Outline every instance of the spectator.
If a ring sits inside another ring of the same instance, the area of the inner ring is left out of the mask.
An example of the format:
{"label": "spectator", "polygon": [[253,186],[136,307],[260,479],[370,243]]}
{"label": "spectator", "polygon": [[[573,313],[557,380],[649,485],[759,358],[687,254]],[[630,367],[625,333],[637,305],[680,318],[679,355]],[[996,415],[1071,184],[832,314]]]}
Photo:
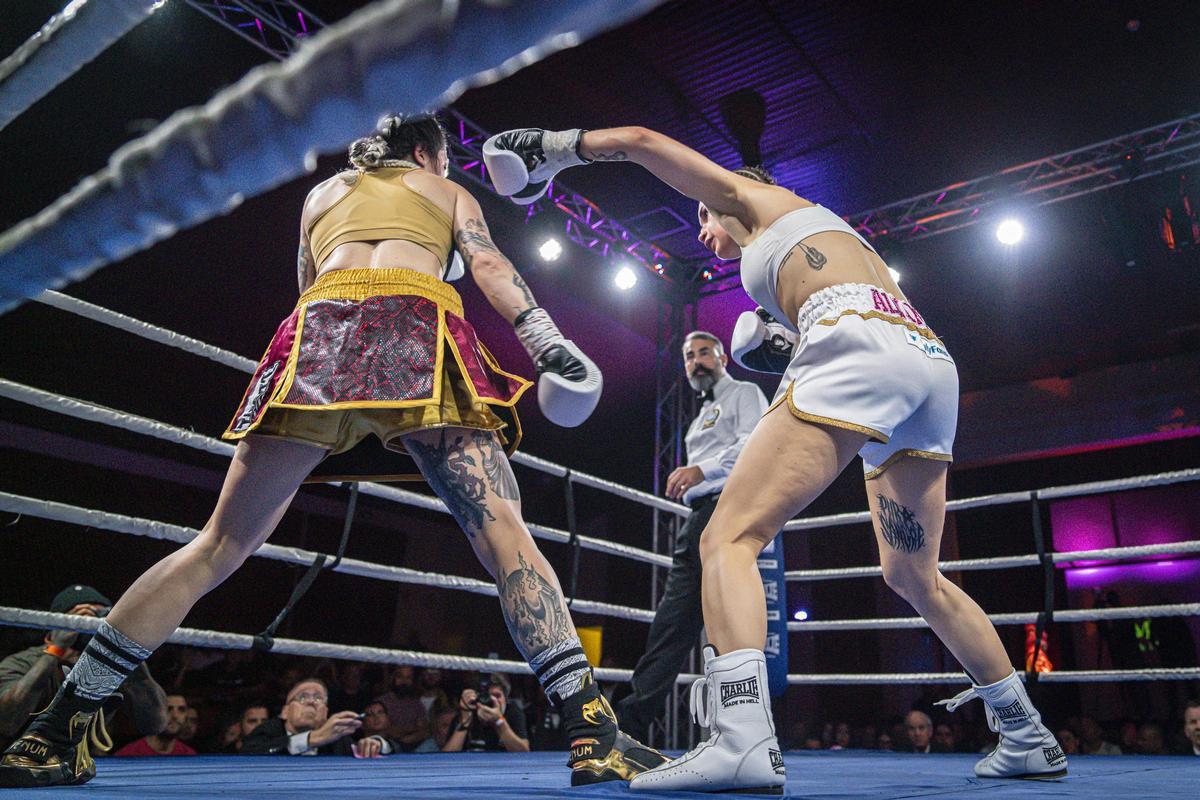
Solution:
{"label": "spectator", "polygon": [[824,750],[824,744],[820,736],[814,733],[806,736],[804,743],[804,750]]}
{"label": "spectator", "polygon": [[1069,728],[1063,728],[1057,732],[1056,737],[1065,755],[1071,756],[1080,754],[1080,743],[1074,732]]}
{"label": "spectator", "polygon": [[347,710],[330,715],[328,709],[328,692],[324,682],[314,678],[301,680],[292,687],[278,718],[270,719],[258,724],[242,741],[241,753],[249,755],[272,754],[315,755],[352,755],[365,758],[389,754],[396,750],[395,743],[383,736],[371,735],[356,743],[349,737],[362,726],[357,712]]}
{"label": "spectator", "polygon": [[1166,750],[1164,733],[1162,727],[1154,723],[1143,723],[1138,729],[1136,744],[1136,752],[1142,755],[1166,755]]}
{"label": "spectator", "polygon": [[905,718],[905,730],[910,752],[922,753],[941,752],[934,747],[932,743],[933,727],[931,718],[922,711],[914,709]]}
{"label": "spectator", "polygon": [[952,753],[957,751],[957,741],[953,730],[951,726],[945,723],[938,723],[935,728],[932,748],[934,752]]}
{"label": "spectator", "polygon": [[363,679],[365,665],[358,662],[339,661],[334,664],[332,669],[334,684],[330,692],[330,703],[331,707],[365,711],[372,698],[371,689]]}
{"label": "spectator", "polygon": [[240,739],[243,739],[255,730],[258,726],[267,721],[269,717],[269,711],[265,704],[257,704],[247,707],[243,712],[239,723],[240,731]]}
{"label": "spectator", "polygon": [[[43,643],[14,653],[0,661],[0,750],[7,747],[28,721],[28,716],[48,706],[63,682],[64,675],[75,663],[90,636],[63,630],[53,630],[44,635]],[[160,732],[168,723],[166,695],[143,662],[132,672],[119,689],[124,701],[122,707],[130,716],[138,733],[145,735]],[[95,617],[106,615],[112,602],[90,586],[76,584],[65,588],[53,600],[49,609],[53,612]]]}
{"label": "spectator", "polygon": [[1124,753],[1132,753],[1137,752],[1138,748],[1139,727],[1138,723],[1128,719],[1121,724],[1121,731],[1119,745]]}
{"label": "spectator", "polygon": [[362,722],[362,731],[369,735],[386,735],[392,724],[385,705],[377,700],[367,704]]}
{"label": "spectator", "polygon": [[1200,700],[1192,700],[1187,703],[1184,713],[1184,724],[1183,728],[1184,734],[1190,746],[1192,755],[1200,756]]}
{"label": "spectator", "polygon": [[435,743],[438,750],[443,750],[450,736],[451,731],[458,716],[458,711],[453,708],[447,708],[435,714],[432,721],[433,737]]}
{"label": "spectator", "polygon": [[159,733],[146,736],[131,743],[117,751],[114,755],[118,757],[137,756],[191,756],[197,754],[195,750],[180,739],[180,735],[185,729],[189,707],[185,697],[173,694],[165,697],[169,721]]}
{"label": "spectator", "polygon": [[894,751],[895,747],[891,735],[885,731],[880,733],[876,742],[876,749],[883,751]]}
{"label": "spectator", "polygon": [[851,745],[850,725],[845,722],[840,722],[835,725],[833,732],[833,742],[830,749],[837,750],[848,749]]}
{"label": "spectator", "polygon": [[1095,719],[1089,716],[1083,716],[1080,721],[1080,753],[1088,755],[1122,755],[1122,749],[1116,745],[1104,739],[1104,730]]}
{"label": "spectator", "polygon": [[222,734],[219,748],[220,752],[235,754],[241,752],[242,744],[246,736],[269,718],[269,711],[265,704],[255,703],[245,708],[236,720],[226,727]]}
{"label": "spectator", "polygon": [[197,709],[189,704],[185,714],[184,722],[179,732],[179,740],[191,747],[195,748],[194,742],[199,724],[199,713]]}
{"label": "spectator", "polygon": [[509,683],[503,674],[493,674],[477,693],[475,689],[464,689],[459,702],[458,717],[442,750],[446,752],[475,751],[493,751],[526,752],[530,750],[524,713],[518,705],[508,703]]}
{"label": "spectator", "polygon": [[442,686],[443,675],[440,669],[434,668],[426,668],[421,671],[417,681],[420,693],[419,698],[425,709],[427,717],[432,720],[436,714],[452,708],[448,697]]}
{"label": "spectator", "polygon": [[384,705],[392,725],[389,737],[399,743],[400,748],[406,752],[412,752],[423,742],[430,737],[429,717],[419,696],[415,684],[413,667],[409,665],[399,665],[392,672],[392,690],[376,699]]}

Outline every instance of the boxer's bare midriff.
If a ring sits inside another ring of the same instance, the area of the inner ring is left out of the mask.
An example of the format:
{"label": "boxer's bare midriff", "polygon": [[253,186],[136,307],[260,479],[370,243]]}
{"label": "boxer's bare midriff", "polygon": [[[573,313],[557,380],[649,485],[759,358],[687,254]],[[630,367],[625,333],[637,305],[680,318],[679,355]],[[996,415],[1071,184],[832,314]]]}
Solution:
{"label": "boxer's bare midriff", "polygon": [[[865,284],[881,288],[901,300],[907,300],[891,276],[884,261],[852,235],[837,231],[826,231],[807,237],[789,252],[778,274],[777,293],[779,307],[786,313],[789,320],[796,320],[800,307],[816,292],[834,285],[850,283]],[[818,270],[812,264],[821,263],[819,258],[810,263],[809,255],[814,251],[825,259]]]}

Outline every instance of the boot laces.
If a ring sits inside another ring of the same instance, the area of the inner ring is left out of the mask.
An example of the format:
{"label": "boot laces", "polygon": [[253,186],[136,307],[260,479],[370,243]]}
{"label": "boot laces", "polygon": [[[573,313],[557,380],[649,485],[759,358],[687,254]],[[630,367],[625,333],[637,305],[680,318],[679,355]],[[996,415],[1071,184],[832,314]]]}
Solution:
{"label": "boot laces", "polygon": [[710,689],[707,678],[700,678],[693,682],[690,694],[690,707],[691,715],[696,724],[703,728],[708,728],[715,715],[715,697]]}
{"label": "boot laces", "polygon": [[[973,687],[963,691],[951,698],[934,702],[934,706],[944,706],[948,712],[953,712],[963,705],[981,696],[976,689]],[[989,728],[996,733],[1000,732],[999,720],[989,704],[984,702],[985,712]]]}

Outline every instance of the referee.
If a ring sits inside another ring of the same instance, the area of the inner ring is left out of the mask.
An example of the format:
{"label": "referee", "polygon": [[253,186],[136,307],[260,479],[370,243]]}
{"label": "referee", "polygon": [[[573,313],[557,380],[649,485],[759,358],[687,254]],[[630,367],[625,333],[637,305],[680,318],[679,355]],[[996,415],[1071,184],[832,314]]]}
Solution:
{"label": "referee", "polygon": [[618,716],[625,731],[638,740],[646,741],[651,722],[657,717],[689,651],[694,647],[702,627],[700,537],[716,506],[718,498],[737,457],[768,404],[763,392],[752,382],[734,380],[725,370],[728,358],[719,339],[711,333],[696,330],[686,336],[683,347],[684,365],[690,385],[701,395],[702,404],[685,437],[686,465],[675,469],[667,479],[666,496],[689,505],[692,512],[676,536],[672,562],[665,590],[649,632],[645,653],[637,663],[631,682],[631,693],[619,703]]}

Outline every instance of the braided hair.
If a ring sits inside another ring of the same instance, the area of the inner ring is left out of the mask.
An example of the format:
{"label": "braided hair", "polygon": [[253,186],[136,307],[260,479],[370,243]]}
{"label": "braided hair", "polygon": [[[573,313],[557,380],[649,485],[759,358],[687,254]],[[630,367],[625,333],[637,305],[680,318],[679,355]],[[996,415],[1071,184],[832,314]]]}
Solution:
{"label": "braided hair", "polygon": [[433,114],[414,115],[389,115],[381,119],[375,133],[352,142],[348,151],[349,162],[355,169],[370,170],[382,167],[415,166],[415,153],[418,146],[422,146],[431,157],[447,147],[447,134],[438,117]]}

